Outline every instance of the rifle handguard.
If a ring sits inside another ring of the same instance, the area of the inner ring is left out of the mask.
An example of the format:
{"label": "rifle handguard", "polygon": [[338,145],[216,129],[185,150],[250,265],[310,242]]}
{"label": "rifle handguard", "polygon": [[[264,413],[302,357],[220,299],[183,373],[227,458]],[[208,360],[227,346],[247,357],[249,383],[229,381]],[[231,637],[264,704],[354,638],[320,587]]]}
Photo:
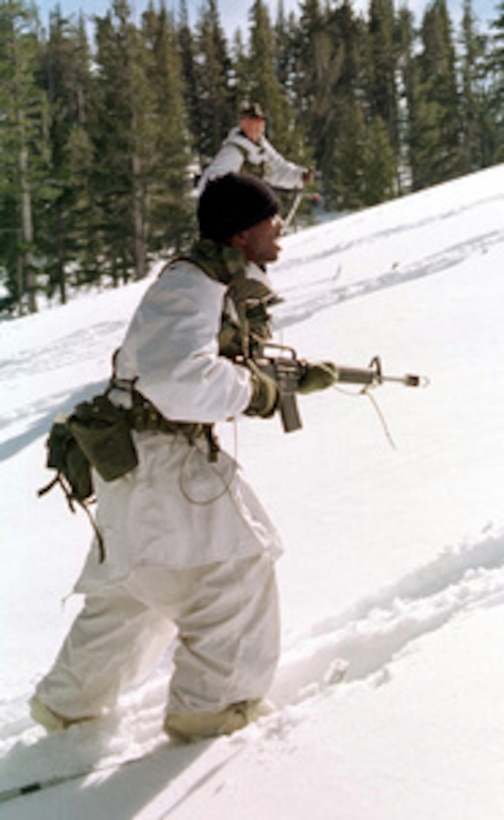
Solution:
{"label": "rifle handguard", "polygon": [[364,385],[379,384],[381,381],[381,374],[377,372],[374,368],[353,368],[337,365],[337,381],[346,384],[359,384]]}

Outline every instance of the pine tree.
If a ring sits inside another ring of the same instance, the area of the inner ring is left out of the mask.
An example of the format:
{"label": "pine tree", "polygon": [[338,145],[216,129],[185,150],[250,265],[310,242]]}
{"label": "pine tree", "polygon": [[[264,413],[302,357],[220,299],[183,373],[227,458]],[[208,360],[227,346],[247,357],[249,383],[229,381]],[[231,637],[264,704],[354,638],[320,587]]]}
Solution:
{"label": "pine tree", "polygon": [[329,30],[327,12],[322,12],[318,0],[307,0],[300,6],[300,17],[294,44],[293,98],[298,122],[303,121],[306,125],[306,139],[312,150],[315,164],[322,174],[327,192],[330,186],[329,180],[332,174],[334,139],[336,131],[334,97],[336,85],[341,73],[342,53],[338,51],[338,45],[333,39],[333,32]]}
{"label": "pine tree", "polygon": [[504,29],[504,2],[499,2],[496,7],[497,16],[491,21],[492,37],[490,52],[488,59],[487,75],[490,83],[490,101],[491,121],[495,128],[495,138],[494,143],[491,147],[492,162],[504,162]]}
{"label": "pine tree", "polygon": [[386,126],[389,144],[395,156],[399,155],[398,110],[396,81],[397,63],[397,49],[395,31],[395,20],[393,0],[371,0],[369,11],[368,38],[369,42],[369,57],[368,64],[370,76],[369,83],[369,105],[374,129],[379,121]]}
{"label": "pine tree", "polygon": [[469,172],[489,164],[490,158],[489,147],[493,141],[489,98],[485,85],[485,60],[487,45],[487,38],[478,32],[472,8],[472,0],[464,0],[462,25],[461,81],[462,88],[461,105],[462,146],[464,171]]}
{"label": "pine tree", "polygon": [[365,166],[366,134],[367,130],[363,108],[354,104],[341,109],[344,113],[339,129],[338,138],[333,147],[331,168],[327,178],[326,189],[329,193],[329,205],[340,210],[355,210],[363,207],[365,203]]}
{"label": "pine tree", "polygon": [[292,94],[292,85],[295,67],[295,44],[297,25],[293,11],[286,17],[283,0],[279,0],[274,28],[275,51],[274,56],[276,77],[281,86],[290,97]]}
{"label": "pine tree", "polygon": [[391,145],[389,127],[378,114],[367,127],[365,132],[363,158],[362,164],[364,181],[362,196],[363,203],[367,206],[371,206],[391,198],[395,195],[396,163],[396,155]]}
{"label": "pine tree", "polygon": [[413,168],[416,157],[414,149],[417,131],[417,113],[419,102],[419,70],[415,57],[416,44],[412,12],[405,7],[401,7],[398,14],[397,22],[399,106],[398,127],[398,170],[399,188],[401,192],[410,191],[412,187],[412,180],[416,175]]}
{"label": "pine tree", "polygon": [[300,18],[293,47],[294,57],[293,97],[297,115],[307,122],[307,137],[313,146],[315,159],[318,167],[322,167],[324,155],[324,132],[328,126],[331,114],[330,105],[334,79],[338,69],[332,67],[334,60],[334,46],[331,40],[331,36],[326,27],[327,17],[321,10],[319,0],[305,0],[300,9]]}
{"label": "pine tree", "polygon": [[318,0],[307,0],[302,7],[297,43],[295,90],[295,107],[298,114],[307,124],[307,139],[313,148],[316,167],[321,171],[326,201],[329,207],[354,207],[361,201],[358,175],[362,175],[362,152],[360,148],[364,138],[361,132],[366,126],[362,73],[364,34],[362,22],[355,17],[351,4],[346,0],[336,7],[321,10]]}
{"label": "pine tree", "polygon": [[146,75],[154,93],[153,115],[155,124],[153,152],[149,158],[146,174],[147,197],[149,204],[149,248],[158,251],[180,251],[188,241],[191,234],[190,215],[193,211],[189,195],[189,172],[190,156],[188,143],[187,114],[184,104],[182,70],[175,23],[163,6],[158,14],[151,6],[143,17],[143,35],[146,43],[148,58]]}
{"label": "pine tree", "polygon": [[416,114],[415,139],[411,146],[414,176],[413,185],[415,189],[426,187],[458,176],[463,171],[461,141],[460,101],[458,92],[452,28],[445,0],[435,0],[424,14],[421,28],[422,50],[417,59],[419,71],[419,90]]}
{"label": "pine tree", "polygon": [[198,106],[197,110],[198,130],[196,137],[198,152],[203,165],[211,160],[219,148],[223,138],[235,121],[236,116],[231,88],[232,65],[228,50],[227,40],[221,25],[219,12],[216,0],[205,0],[205,4],[202,8],[197,26],[196,45],[196,75],[198,91]]}
{"label": "pine tree", "polygon": [[84,270],[90,263],[93,230],[91,202],[89,195],[89,176],[92,165],[91,145],[87,131],[87,112],[91,82],[89,46],[84,22],[82,16],[76,25],[63,17],[59,8],[50,15],[49,36],[45,50],[40,79],[46,91],[49,102],[51,161],[43,248],[48,260],[47,266],[49,296],[57,288],[62,304],[67,300],[67,291],[69,262],[74,273],[74,284],[86,276]]}
{"label": "pine tree", "polygon": [[146,76],[146,55],[142,37],[131,21],[131,11],[126,0],[114,0],[111,11],[103,18],[97,18],[96,40],[97,44],[96,60],[97,72],[94,97],[93,140],[95,153],[94,190],[101,216],[100,235],[102,250],[103,266],[116,285],[121,280],[127,281],[132,275],[138,280],[147,274],[147,210],[146,167],[154,150],[155,137],[152,114],[154,106],[153,89]]}
{"label": "pine tree", "polygon": [[16,303],[20,313],[37,311],[37,268],[39,261],[36,255],[36,218],[43,208],[43,188],[48,162],[47,127],[47,102],[37,83],[40,54],[38,35],[38,19],[33,9],[16,0],[8,0],[0,6],[0,98],[2,115],[0,119],[0,154],[2,161],[2,171],[0,185],[0,214],[2,218],[2,232],[0,240],[1,264],[6,271],[6,286],[10,294],[10,301]]}
{"label": "pine tree", "polygon": [[200,146],[199,133],[200,127],[198,81],[197,76],[195,39],[190,27],[187,4],[187,0],[181,0],[179,18],[178,33],[182,78],[184,85],[185,107],[187,113],[189,130],[191,137],[191,146],[199,161],[203,158],[198,155]]}
{"label": "pine tree", "polygon": [[250,77],[249,75],[250,63],[248,52],[241,29],[237,29],[233,36],[231,47],[231,55],[232,67],[230,83],[233,109],[238,112],[245,101],[250,98]]}

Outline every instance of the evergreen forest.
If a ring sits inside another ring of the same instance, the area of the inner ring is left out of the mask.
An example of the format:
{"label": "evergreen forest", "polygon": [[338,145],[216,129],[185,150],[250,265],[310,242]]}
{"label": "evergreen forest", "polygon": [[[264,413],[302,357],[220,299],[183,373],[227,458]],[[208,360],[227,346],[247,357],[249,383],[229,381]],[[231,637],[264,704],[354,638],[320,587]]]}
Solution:
{"label": "evergreen forest", "polygon": [[57,4],[43,27],[36,5],[26,0],[0,0],[0,312],[4,317],[36,312],[46,299],[64,303],[80,288],[116,286],[146,276],[151,260],[186,251],[195,234],[194,180],[218,149],[244,101],[259,101],[268,115],[267,135],[276,148],[288,158],[317,170],[315,190],[328,211],[351,212],[504,161],[504,2],[496,2],[494,18],[483,25],[474,15],[471,0],[464,0],[461,21],[455,30],[445,0],[432,0],[419,21],[403,4],[396,10],[393,0],[370,0],[366,13],[356,13],[350,0],[301,0],[297,12],[286,14],[280,0],[274,20],[263,0],[252,0],[244,26],[228,37],[222,25],[217,0],[203,0],[194,23],[190,23],[186,0],[182,0],[176,15],[156,0],[136,20],[126,0],[112,0],[105,17],[65,17]]}

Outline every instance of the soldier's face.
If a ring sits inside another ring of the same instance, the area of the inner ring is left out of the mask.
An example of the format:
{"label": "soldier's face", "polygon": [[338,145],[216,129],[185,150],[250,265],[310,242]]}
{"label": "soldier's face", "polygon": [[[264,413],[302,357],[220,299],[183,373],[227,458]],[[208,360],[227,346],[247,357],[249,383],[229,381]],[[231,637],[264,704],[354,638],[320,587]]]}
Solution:
{"label": "soldier's face", "polygon": [[240,122],[240,127],[243,133],[251,140],[255,142],[264,134],[265,128],[265,120],[260,118],[247,118],[242,119]]}
{"label": "soldier's face", "polygon": [[281,246],[279,242],[284,222],[281,217],[277,214],[240,233],[241,241],[241,246],[246,259],[260,265],[270,262],[276,261],[281,250]]}

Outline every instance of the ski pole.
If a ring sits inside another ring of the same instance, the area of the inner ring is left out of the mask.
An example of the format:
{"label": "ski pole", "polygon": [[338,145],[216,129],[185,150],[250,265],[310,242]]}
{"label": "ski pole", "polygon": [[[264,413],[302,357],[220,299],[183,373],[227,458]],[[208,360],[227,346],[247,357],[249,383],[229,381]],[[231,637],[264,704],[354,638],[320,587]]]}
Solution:
{"label": "ski pole", "polygon": [[286,230],[290,226],[294,219],[300,204],[302,197],[302,191],[297,189],[291,206],[284,220],[283,230]]}

